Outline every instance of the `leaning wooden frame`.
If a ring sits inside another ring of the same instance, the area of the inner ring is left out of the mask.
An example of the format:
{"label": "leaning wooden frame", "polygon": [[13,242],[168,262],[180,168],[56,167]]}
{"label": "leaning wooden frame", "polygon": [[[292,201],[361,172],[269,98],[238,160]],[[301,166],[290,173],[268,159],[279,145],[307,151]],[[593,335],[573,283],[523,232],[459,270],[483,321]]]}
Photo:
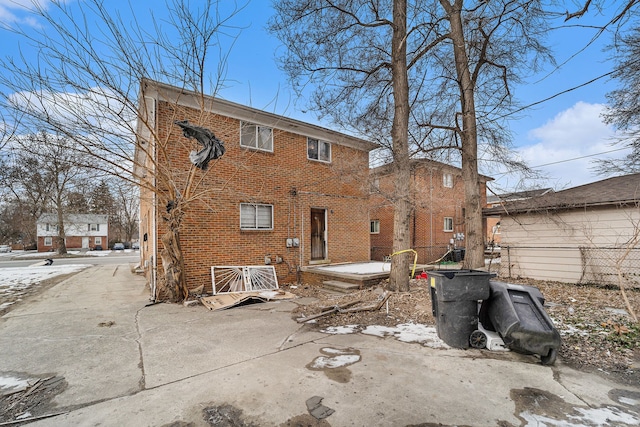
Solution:
{"label": "leaning wooden frame", "polygon": [[272,266],[211,266],[213,294],[247,292],[252,292],[264,290],[272,290],[279,289],[275,268]]}

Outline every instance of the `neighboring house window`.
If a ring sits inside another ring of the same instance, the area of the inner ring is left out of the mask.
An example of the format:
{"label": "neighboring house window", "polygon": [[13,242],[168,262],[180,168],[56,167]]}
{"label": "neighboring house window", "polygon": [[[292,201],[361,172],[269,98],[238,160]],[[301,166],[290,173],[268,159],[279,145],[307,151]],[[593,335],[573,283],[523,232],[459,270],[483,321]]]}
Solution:
{"label": "neighboring house window", "polygon": [[57,224],[53,224],[47,223],[46,226],[46,231],[58,231],[58,226]]}
{"label": "neighboring house window", "polygon": [[308,159],[321,161],[326,162],[331,162],[331,143],[312,138],[307,138],[307,151]]}
{"label": "neighboring house window", "polygon": [[379,234],[380,230],[380,224],[379,220],[371,220],[370,223],[370,233],[373,234]]}
{"label": "neighboring house window", "polygon": [[445,217],[444,220],[444,231],[447,232],[452,232],[453,230],[453,218],[451,217]]}
{"label": "neighboring house window", "polygon": [[91,231],[99,231],[100,229],[99,224],[88,224],[88,230]]}
{"label": "neighboring house window", "polygon": [[95,245],[101,245],[102,241],[102,238],[100,237],[95,237],[94,242]]}
{"label": "neighboring house window", "polygon": [[251,204],[241,203],[240,208],[240,226],[242,230],[266,230],[273,229],[273,205],[261,204]]}
{"label": "neighboring house window", "polygon": [[449,173],[444,173],[443,176],[443,186],[447,188],[453,188],[453,175]]}
{"label": "neighboring house window", "polygon": [[492,233],[495,234],[500,234],[500,222],[499,222],[494,226],[492,228]]}
{"label": "neighboring house window", "polygon": [[52,246],[52,237],[45,237],[44,240],[44,245],[47,246]]}
{"label": "neighboring house window", "polygon": [[241,136],[240,145],[244,147],[266,151],[273,152],[273,133],[271,128],[261,126],[245,122],[241,122]]}

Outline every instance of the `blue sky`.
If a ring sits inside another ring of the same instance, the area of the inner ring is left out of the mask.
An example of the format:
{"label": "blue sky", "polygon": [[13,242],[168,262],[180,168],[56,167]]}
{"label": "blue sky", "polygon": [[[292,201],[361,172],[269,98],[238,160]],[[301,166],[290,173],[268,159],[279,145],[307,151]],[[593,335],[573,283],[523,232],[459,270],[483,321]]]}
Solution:
{"label": "blue sky", "polygon": [[[537,182],[537,186],[549,186],[558,189],[576,186],[601,179],[592,173],[590,162],[595,158],[607,156],[622,156],[625,152],[616,152],[600,155],[613,149],[610,144],[613,130],[601,122],[600,115],[606,102],[605,94],[615,87],[615,83],[605,78],[595,83],[560,96],[520,113],[509,125],[514,134],[514,144],[520,156],[532,166],[537,166],[549,176],[549,180]],[[297,100],[289,88],[286,77],[277,67],[275,59],[282,51],[279,42],[265,30],[266,23],[272,12],[269,0],[252,0],[233,18],[233,24],[242,29],[230,53],[226,86],[218,95],[229,100],[317,124],[315,115],[305,112],[305,100]],[[602,40],[587,47],[560,69],[550,74],[550,70],[532,78],[525,84],[515,88],[515,93],[523,105],[528,105],[595,78],[611,70],[612,65],[602,50],[608,39],[606,35]],[[583,28],[553,31],[549,41],[556,52],[558,62],[562,63],[587,45],[593,33]],[[29,4],[31,0],[0,0],[0,23],[20,22],[24,25],[36,25],[20,7],[20,3]],[[497,170],[486,170],[482,172],[496,179],[496,187],[502,189],[514,188],[519,182],[516,176],[500,174]],[[9,33],[2,31],[4,56],[17,53],[17,39]],[[142,12],[154,5],[157,13],[160,2],[139,0],[135,7]],[[595,15],[591,20],[601,20],[605,18]],[[129,7],[122,7],[121,12],[126,13]],[[39,0],[45,7],[48,0]],[[584,19],[579,24],[590,23]],[[66,0],[72,4],[77,0]],[[112,0],[109,4],[118,4]]]}

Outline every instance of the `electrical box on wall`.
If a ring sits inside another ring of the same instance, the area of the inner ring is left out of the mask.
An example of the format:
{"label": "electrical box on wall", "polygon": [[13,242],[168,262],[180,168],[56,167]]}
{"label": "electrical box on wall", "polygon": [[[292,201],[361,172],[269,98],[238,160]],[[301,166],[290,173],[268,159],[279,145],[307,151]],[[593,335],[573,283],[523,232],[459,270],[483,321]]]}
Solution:
{"label": "electrical box on wall", "polygon": [[293,239],[291,238],[287,238],[286,241],[286,247],[289,248],[293,247]]}
{"label": "electrical box on wall", "polygon": [[288,248],[295,247],[299,247],[299,239],[297,238],[287,238],[286,241],[286,247]]}

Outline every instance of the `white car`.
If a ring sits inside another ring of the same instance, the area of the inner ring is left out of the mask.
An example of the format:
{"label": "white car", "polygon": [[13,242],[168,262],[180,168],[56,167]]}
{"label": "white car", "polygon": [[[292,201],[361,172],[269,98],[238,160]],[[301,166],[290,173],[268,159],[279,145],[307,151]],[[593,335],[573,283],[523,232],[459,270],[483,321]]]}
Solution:
{"label": "white car", "polygon": [[12,251],[12,249],[10,245],[0,245],[0,253],[8,253]]}

